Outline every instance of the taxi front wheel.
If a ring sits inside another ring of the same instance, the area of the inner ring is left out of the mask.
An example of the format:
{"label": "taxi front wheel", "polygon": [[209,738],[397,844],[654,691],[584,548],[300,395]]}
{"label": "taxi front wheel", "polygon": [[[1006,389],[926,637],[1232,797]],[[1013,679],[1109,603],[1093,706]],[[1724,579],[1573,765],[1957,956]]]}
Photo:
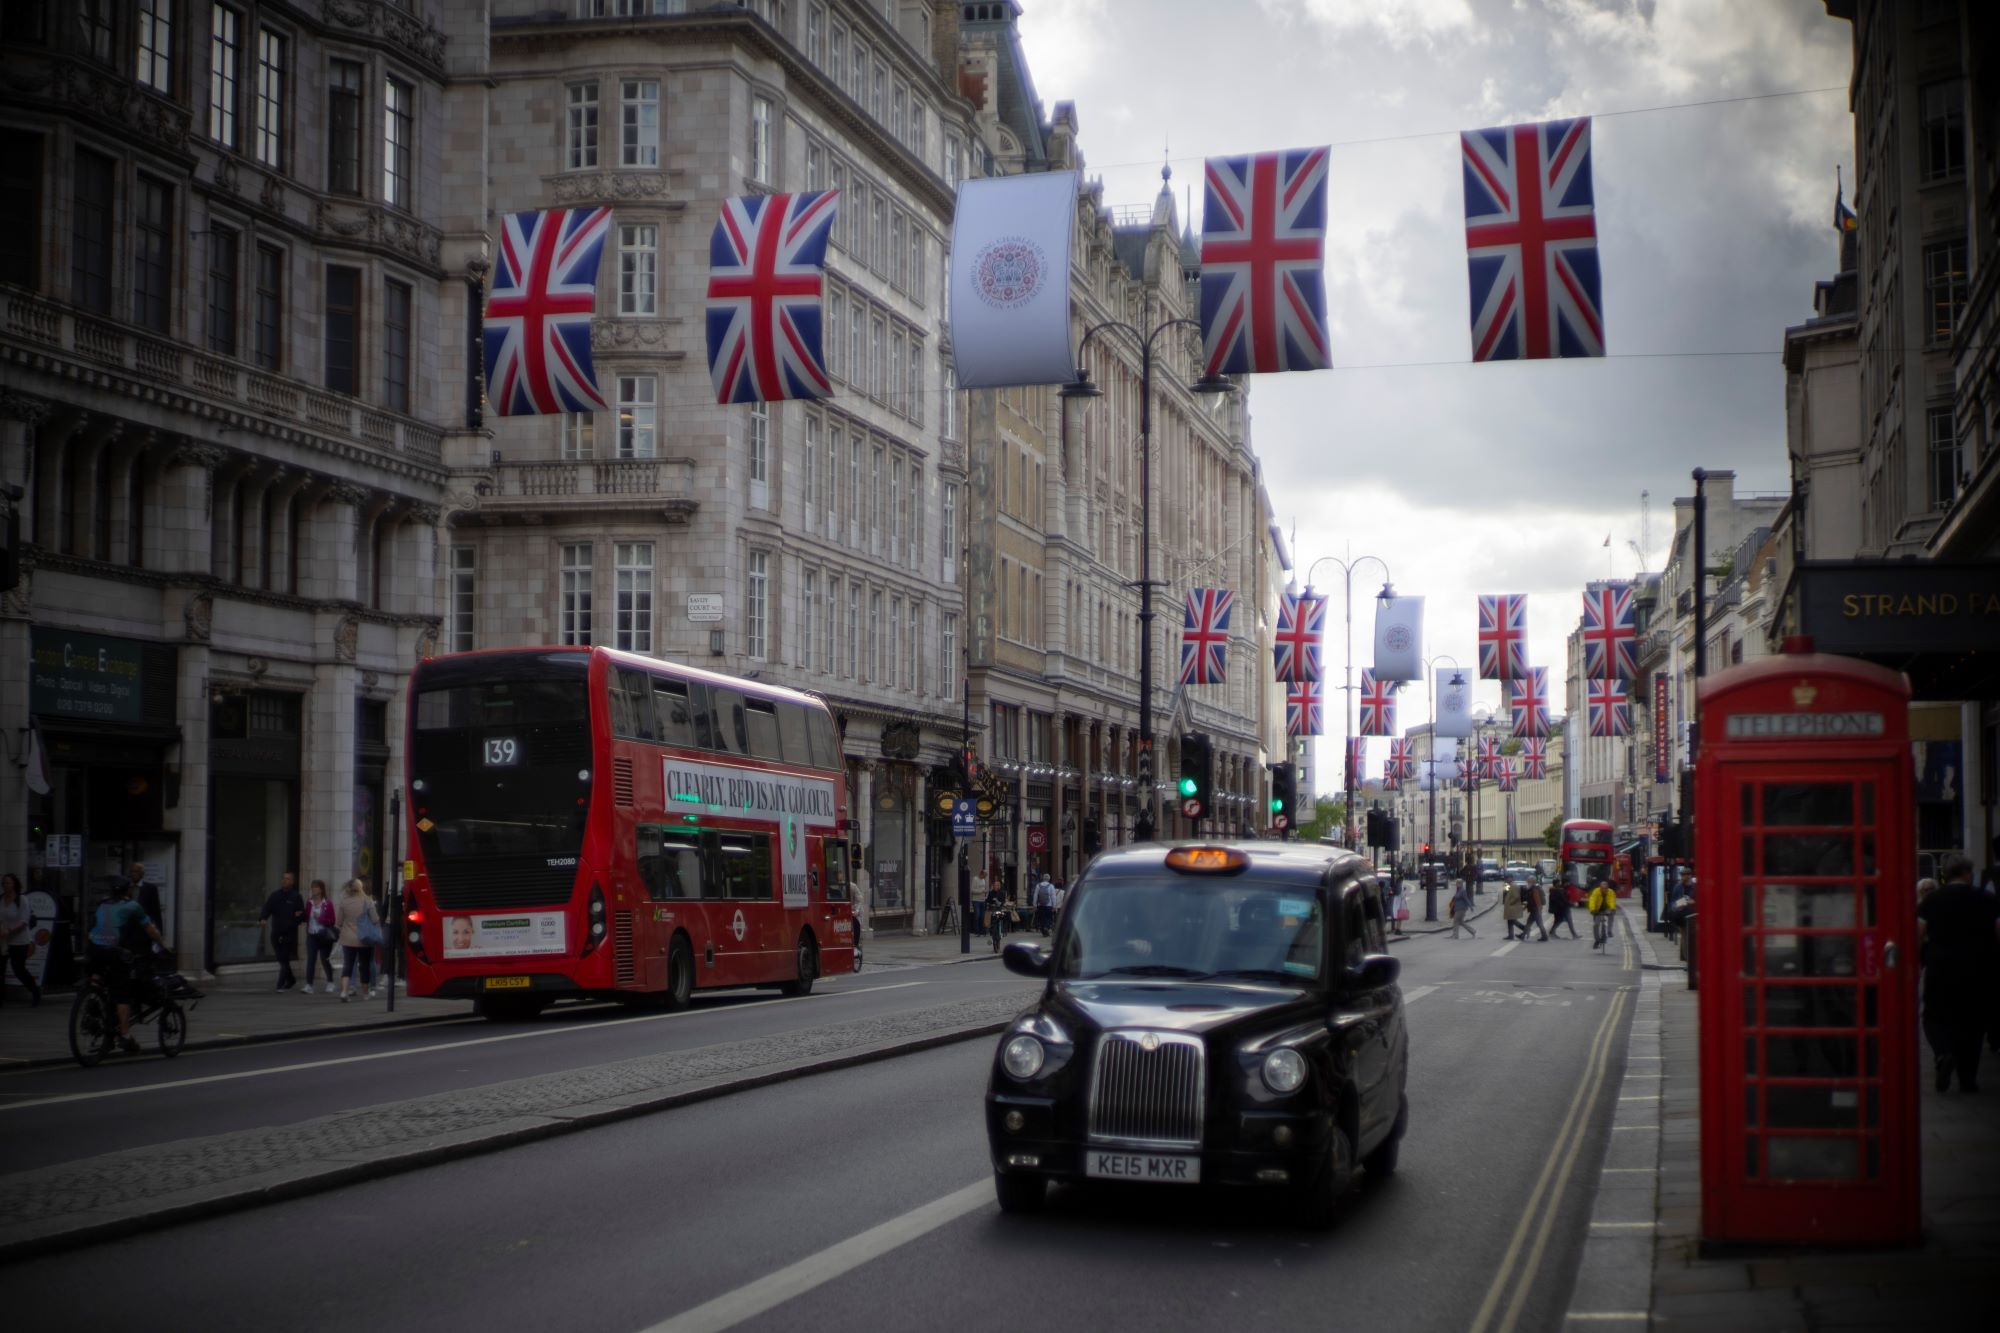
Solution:
{"label": "taxi front wheel", "polygon": [[1001,1211],[1009,1213],[1028,1213],[1039,1212],[1045,1204],[1047,1195],[1047,1180],[1039,1175],[1012,1174],[995,1172],[995,1191]]}

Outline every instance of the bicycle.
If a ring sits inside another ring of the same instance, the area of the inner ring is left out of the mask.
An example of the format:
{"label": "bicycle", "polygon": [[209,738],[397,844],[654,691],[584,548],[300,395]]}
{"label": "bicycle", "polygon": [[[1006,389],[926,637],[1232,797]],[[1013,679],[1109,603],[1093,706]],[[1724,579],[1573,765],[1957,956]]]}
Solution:
{"label": "bicycle", "polygon": [[1592,913],[1593,923],[1593,948],[1601,947],[1611,939],[1613,914],[1609,912]]}
{"label": "bicycle", "polygon": [[[185,1044],[188,1013],[203,997],[176,974],[159,972],[135,977],[131,988],[132,1026],[153,1022],[156,1027],[156,1045],[163,1058],[175,1058]],[[95,1067],[105,1056],[116,1051],[120,1045],[116,998],[100,974],[90,973],[74,998],[69,1021],[69,1041],[72,1055],[83,1068]]]}

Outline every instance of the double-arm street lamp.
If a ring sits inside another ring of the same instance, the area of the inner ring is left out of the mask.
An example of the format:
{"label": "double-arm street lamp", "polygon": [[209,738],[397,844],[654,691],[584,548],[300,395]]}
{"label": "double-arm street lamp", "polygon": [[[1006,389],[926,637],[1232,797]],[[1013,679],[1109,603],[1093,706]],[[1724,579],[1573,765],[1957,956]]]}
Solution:
{"label": "double-arm street lamp", "polygon": [[[1382,567],[1384,579],[1383,587],[1376,595],[1378,601],[1386,601],[1394,596],[1389,567],[1380,557],[1371,554],[1345,559],[1329,556],[1320,557],[1309,566],[1304,596],[1312,596],[1312,576],[1321,563],[1332,563],[1339,567],[1343,574],[1345,629],[1345,673],[1343,689],[1345,700],[1345,749],[1351,753],[1355,730],[1352,666],[1352,576],[1354,569],[1371,560]],[[1355,816],[1354,804],[1357,779],[1356,765],[1346,762],[1347,756],[1344,752],[1344,817],[1348,827],[1343,841],[1354,842]]]}
{"label": "double-arm street lamp", "polygon": [[[1143,333],[1136,326],[1112,319],[1091,326],[1078,341],[1076,379],[1059,390],[1062,400],[1099,398],[1102,391],[1090,381],[1083,354],[1092,339],[1112,329],[1126,334],[1139,349],[1141,364],[1140,411],[1140,468],[1141,514],[1140,577],[1133,585],[1140,590],[1140,674],[1138,690],[1139,743],[1138,778],[1142,800],[1133,831],[1137,841],[1150,841],[1157,831],[1153,805],[1157,798],[1152,720],[1153,630],[1150,523],[1151,511],[1150,478],[1151,395],[1155,344],[1161,334],[1179,325],[1199,329],[1199,321],[1189,318],[1168,318]],[[1203,376],[1189,387],[1196,393],[1229,393],[1237,386],[1222,376]]]}

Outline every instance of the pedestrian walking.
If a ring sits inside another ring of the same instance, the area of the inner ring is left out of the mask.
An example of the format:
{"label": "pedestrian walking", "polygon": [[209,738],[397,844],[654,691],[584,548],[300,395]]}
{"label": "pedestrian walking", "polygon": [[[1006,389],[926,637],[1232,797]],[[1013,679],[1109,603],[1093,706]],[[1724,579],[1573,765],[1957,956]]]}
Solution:
{"label": "pedestrian walking", "polygon": [[1557,884],[1549,896],[1551,917],[1549,928],[1552,934],[1559,932],[1566,925],[1573,939],[1579,937],[1572,918],[1572,907],[1566,885]]}
{"label": "pedestrian walking", "polygon": [[142,863],[134,862],[129,866],[128,875],[131,897],[146,914],[156,929],[164,931],[163,906],[159,886],[146,878],[146,868]]}
{"label": "pedestrian walking", "polygon": [[[0,876],[0,944],[4,944],[7,966],[28,992],[30,1008],[40,1004],[42,996],[40,987],[33,979],[28,968],[28,960],[32,947],[34,918],[26,902],[21,881],[15,874],[8,872]],[[5,987],[4,980],[0,980],[0,1000],[4,1000]]]}
{"label": "pedestrian walking", "polygon": [[359,970],[359,998],[372,998],[374,948],[381,935],[379,914],[361,878],[352,878],[344,885],[343,894],[336,906],[338,938],[343,950],[340,997],[341,1003],[350,1001],[355,975]]}
{"label": "pedestrian walking", "polygon": [[1389,899],[1388,919],[1389,933],[1395,937],[1405,934],[1402,923],[1410,916],[1406,893],[1400,883],[1395,885]]}
{"label": "pedestrian walking", "polygon": [[1055,886],[1048,875],[1044,873],[1034,888],[1031,903],[1033,910],[1033,925],[1045,938],[1050,932],[1053,921],[1056,898]]}
{"label": "pedestrian walking", "polygon": [[1971,859],[1955,852],[1942,861],[1939,885],[1917,907],[1924,959],[1922,1026],[1934,1054],[1936,1090],[1946,1091],[1955,1072],[1962,1092],[1977,1092],[1981,1044],[1994,1013],[1995,989],[2000,986],[2000,899],[1975,887]]}
{"label": "pedestrian walking", "polygon": [[1461,928],[1470,936],[1476,938],[1477,931],[1470,925],[1470,916],[1472,908],[1472,895],[1466,884],[1461,880],[1453,889],[1449,907],[1452,923],[1451,937],[1457,939]]}
{"label": "pedestrian walking", "polygon": [[331,953],[338,939],[338,919],[334,904],[329,897],[325,880],[315,878],[311,883],[306,908],[306,972],[305,993],[315,993],[315,968],[324,972],[326,993],[333,994],[335,971]]}
{"label": "pedestrian walking", "polygon": [[1616,894],[1609,884],[1600,883],[1591,890],[1586,905],[1593,919],[1593,949],[1603,948],[1611,936],[1613,914],[1616,910]]}
{"label": "pedestrian walking", "polygon": [[297,984],[291,963],[296,955],[298,931],[306,916],[304,900],[297,890],[294,872],[282,872],[280,886],[269,895],[260,911],[259,922],[269,922],[271,947],[279,965],[279,977],[275,989],[280,992],[292,989]]}
{"label": "pedestrian walking", "polygon": [[1526,921],[1522,930],[1522,939],[1528,938],[1528,926],[1533,926],[1539,933],[1538,942],[1546,942],[1549,938],[1549,932],[1543,918],[1544,895],[1539,884],[1530,882],[1522,888],[1525,897]]}
{"label": "pedestrian walking", "polygon": [[1520,886],[1509,880],[1502,890],[1502,908],[1506,926],[1506,939],[1511,940],[1518,938],[1524,940],[1528,938],[1526,926],[1527,907]]}

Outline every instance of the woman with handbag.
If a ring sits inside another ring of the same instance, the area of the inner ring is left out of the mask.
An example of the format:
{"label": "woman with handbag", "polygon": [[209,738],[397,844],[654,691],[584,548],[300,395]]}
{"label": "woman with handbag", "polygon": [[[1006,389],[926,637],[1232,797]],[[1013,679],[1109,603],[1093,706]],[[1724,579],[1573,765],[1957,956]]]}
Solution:
{"label": "woman with handbag", "polygon": [[358,967],[360,973],[360,999],[372,998],[374,951],[383,940],[377,908],[359,877],[347,881],[336,911],[339,941],[343,949],[340,1000],[346,1003],[350,998],[350,984]]}
{"label": "woman with handbag", "polygon": [[332,957],[333,949],[338,937],[337,914],[324,880],[313,879],[310,886],[307,907],[307,949],[305,993],[315,992],[316,969],[325,972],[327,993],[333,993],[335,972]]}

